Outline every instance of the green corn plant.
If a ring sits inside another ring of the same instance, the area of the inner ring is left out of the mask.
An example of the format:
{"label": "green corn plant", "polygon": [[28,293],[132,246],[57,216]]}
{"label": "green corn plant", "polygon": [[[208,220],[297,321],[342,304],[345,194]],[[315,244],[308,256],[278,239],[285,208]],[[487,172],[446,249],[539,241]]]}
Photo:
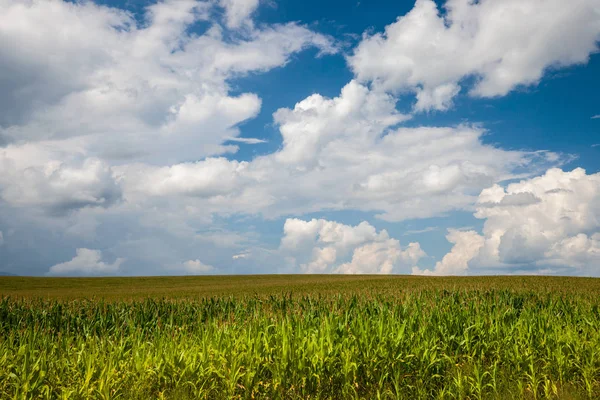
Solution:
{"label": "green corn plant", "polygon": [[336,295],[325,296],[255,295],[246,298],[218,297],[190,300],[152,299],[122,302],[0,299],[0,399],[145,399],[149,398],[182,399],[334,399],[341,398],[430,399],[505,398],[506,394],[528,398],[556,398],[566,388],[589,398],[598,398],[600,360],[600,316],[597,297],[583,296],[568,299],[558,294],[531,291],[487,290],[476,288],[469,290],[425,290],[388,296]]}

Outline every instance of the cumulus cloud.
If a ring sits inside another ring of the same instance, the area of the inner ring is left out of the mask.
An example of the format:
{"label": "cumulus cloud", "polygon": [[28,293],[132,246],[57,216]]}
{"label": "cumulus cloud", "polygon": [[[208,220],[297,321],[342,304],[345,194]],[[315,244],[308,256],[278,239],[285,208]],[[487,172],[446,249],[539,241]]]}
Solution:
{"label": "cumulus cloud", "polygon": [[220,4],[225,10],[226,23],[229,28],[238,28],[244,24],[251,24],[250,15],[259,7],[259,0],[220,0]]}
{"label": "cumulus cloud", "polygon": [[134,192],[141,192],[147,195],[156,196],[185,195],[196,197],[213,198],[217,196],[231,193],[242,183],[244,170],[248,168],[248,163],[228,160],[224,158],[209,158],[201,162],[180,164],[166,167],[150,167],[146,165],[128,165],[121,176],[132,185],[127,188]]}
{"label": "cumulus cloud", "polygon": [[[113,178],[113,165],[141,162],[161,165],[237,151],[237,146],[223,142],[262,143],[256,139],[238,139],[238,123],[257,115],[261,106],[261,99],[254,93],[230,95],[228,80],[254,72],[262,72],[286,64],[291,55],[310,46],[316,46],[324,53],[336,52],[330,39],[295,23],[268,26],[258,29],[251,27],[233,39],[225,39],[223,29],[215,24],[199,35],[188,30],[198,21],[208,21],[213,3],[189,0],[159,2],[145,8],[144,22],[137,22],[129,12],[88,2],[52,1],[0,1],[0,109],[0,197],[10,205],[40,207],[54,213],[93,206],[108,207],[121,198],[120,188]],[[241,1],[231,1],[231,7],[240,7]]]}
{"label": "cumulus cloud", "polygon": [[314,166],[318,161],[318,155],[334,150],[333,146],[340,145],[343,140],[349,140],[353,142],[371,142],[383,133],[385,129],[408,119],[409,117],[398,112],[395,108],[395,99],[391,96],[375,93],[355,81],[351,81],[341,91],[340,96],[332,99],[315,94],[297,103],[293,109],[280,109],[274,115],[275,122],[279,125],[283,140],[283,148],[277,155],[278,161],[300,167]]}
{"label": "cumulus cloud", "polygon": [[122,258],[117,258],[112,264],[102,261],[102,251],[83,248],[76,249],[76,255],[72,260],[52,266],[48,271],[48,275],[74,276],[79,275],[113,275],[118,273],[121,265],[126,260]]}
{"label": "cumulus cloud", "polygon": [[[388,49],[393,33],[365,38],[350,61],[357,76],[332,98],[315,93],[289,108],[280,108],[272,117],[283,139],[280,149],[245,162],[232,159],[239,146],[263,143],[262,138],[240,138],[239,124],[258,115],[263,104],[257,93],[240,93],[237,79],[286,65],[296,53],[313,46],[322,54],[336,53],[335,41],[298,23],[253,25],[252,16],[259,2],[251,0],[194,1],[187,0],[159,2],[148,6],[138,18],[123,10],[87,2],[0,0],[0,223],[10,222],[8,228],[30,229],[53,245],[83,249],[72,261],[52,267],[73,275],[81,261],[95,266],[81,274],[120,268],[121,261],[108,265],[95,248],[110,248],[145,273],[163,273],[171,267],[178,273],[206,273],[209,266],[196,259],[199,245],[210,243],[201,232],[221,218],[275,218],[326,210],[363,210],[390,221],[445,215],[452,210],[471,210],[479,192],[499,181],[532,176],[562,161],[561,156],[550,152],[507,151],[483,142],[484,128],[468,124],[445,127],[401,127],[411,116],[397,110],[397,90],[414,90],[419,110],[448,109],[468,74],[481,77],[476,90],[497,78],[488,67],[456,68],[457,57],[438,58],[448,70],[436,67],[437,43],[423,49],[421,64],[406,85],[379,69],[372,73],[360,57],[375,42]],[[326,234],[316,231],[307,259],[288,253],[292,264],[307,271],[387,273],[414,266],[423,253],[417,243],[402,247],[384,231],[341,225],[367,236],[357,242],[321,244]],[[237,256],[236,266],[275,260],[276,256],[232,235],[226,240],[211,232],[219,252],[204,261],[216,266]],[[544,195],[515,193],[505,199],[480,200],[479,209],[530,207],[544,203]],[[454,36],[459,27],[458,2],[453,1],[452,22],[426,10],[428,1],[419,1],[407,21],[423,10],[428,22],[442,21],[441,36]],[[593,232],[585,232],[588,242],[579,236],[552,251],[579,248],[595,249]],[[487,32],[483,22],[463,45],[472,53]],[[581,56],[584,45],[558,49],[554,57],[541,57],[542,63],[557,62],[569,51]],[[388,54],[373,55],[382,64],[405,68],[389,54],[401,54],[393,48]],[[471,13],[490,1],[460,6]],[[210,19],[220,10],[224,10],[225,25]],[[578,11],[572,11],[579,24],[568,29],[584,30]],[[402,51],[413,52],[412,46],[402,45]],[[530,29],[539,29],[537,19]]]}
{"label": "cumulus cloud", "polygon": [[506,151],[482,143],[483,129],[475,126],[399,128],[398,124],[407,118],[396,110],[394,97],[371,90],[353,80],[343,88],[339,97],[328,98],[315,94],[296,104],[293,109],[279,109],[274,116],[283,137],[281,150],[246,162],[216,158],[165,167],[154,167],[143,164],[122,166],[115,169],[128,201],[136,203],[152,201],[156,197],[183,197],[186,203],[210,212],[261,214],[270,218],[297,213],[304,213],[328,209],[356,209],[379,212],[381,218],[395,221],[412,218],[423,218],[470,207],[481,190],[499,180],[511,178],[527,169],[530,173],[561,161],[555,153]]}
{"label": "cumulus cloud", "polygon": [[510,184],[506,188],[496,185],[482,191],[476,206],[475,217],[485,220],[482,236],[472,231],[467,232],[453,231],[448,238],[455,245],[433,271],[424,271],[439,274],[464,273],[468,271],[483,272],[487,271],[504,272],[527,271],[531,273],[542,270],[548,273],[599,275],[600,255],[600,173],[588,175],[581,167],[569,172],[554,168],[541,176]]}
{"label": "cumulus cloud", "polygon": [[476,231],[462,231],[451,229],[446,237],[449,242],[455,244],[450,252],[444,256],[442,260],[437,262],[433,271],[428,269],[422,270],[417,267],[413,267],[412,273],[418,275],[465,275],[468,271],[468,263],[473,257],[477,255],[483,244],[484,240]]}
{"label": "cumulus cloud", "polygon": [[309,221],[305,221],[298,219],[287,219],[284,226],[284,235],[281,240],[280,251],[292,264],[299,267],[302,272],[307,273],[375,274],[388,274],[400,272],[402,268],[414,266],[425,254],[418,243],[410,243],[406,248],[402,248],[399,241],[389,237],[388,233],[384,230],[377,232],[375,228],[367,222],[363,222],[356,226],[351,226],[321,219],[313,219]]}
{"label": "cumulus cloud", "polygon": [[[21,207],[38,207],[46,210],[54,214],[63,214],[69,211],[87,207],[109,207],[121,199],[121,189],[113,178],[112,171],[108,165],[99,159],[89,158],[82,161],[71,163],[56,159],[45,159],[45,152],[36,146],[25,146],[14,148],[10,146],[0,150],[0,198],[12,206]],[[42,157],[37,159],[36,154]]]}
{"label": "cumulus cloud", "polygon": [[117,160],[143,159],[147,161],[172,163],[185,159],[199,159],[208,155],[236,151],[235,146],[221,145],[227,139],[239,136],[237,124],[258,114],[262,101],[251,92],[230,96],[228,80],[254,72],[262,72],[285,64],[291,55],[310,46],[315,46],[325,53],[335,52],[331,40],[295,23],[269,26],[259,29],[252,28],[230,40],[225,40],[222,28],[215,24],[202,34],[189,33],[188,29],[196,22],[207,20],[212,3],[188,0],[161,2],[146,7],[145,23],[138,23],[128,12],[87,2],[72,3],[55,0],[46,2],[0,1],[0,56],[4,62],[0,66],[0,86],[4,107],[0,107],[0,135],[10,141],[62,140],[77,137],[87,153],[106,159]]}
{"label": "cumulus cloud", "polygon": [[598,52],[597,42],[600,38],[600,9],[596,0],[576,0],[567,4],[561,0],[538,1],[534,0],[475,1],[467,0],[446,0],[442,13],[433,0],[417,0],[412,10],[386,27],[384,32],[365,36],[348,61],[357,78],[364,82],[373,82],[375,87],[388,91],[414,91],[417,96],[416,111],[435,109],[444,110],[452,106],[452,100],[458,93],[465,78],[475,77],[475,84],[470,90],[471,96],[482,97],[503,96],[520,85],[536,85],[548,69],[586,63],[591,53]]}
{"label": "cumulus cloud", "polygon": [[199,260],[195,259],[186,261],[179,264],[171,265],[167,266],[167,270],[172,273],[187,275],[197,275],[206,274],[211,272],[215,269],[213,266],[205,264]]}

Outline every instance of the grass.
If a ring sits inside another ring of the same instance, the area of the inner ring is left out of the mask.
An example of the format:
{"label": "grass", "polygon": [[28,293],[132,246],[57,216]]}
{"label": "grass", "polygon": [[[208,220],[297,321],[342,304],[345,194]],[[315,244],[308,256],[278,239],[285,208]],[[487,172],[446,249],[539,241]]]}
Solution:
{"label": "grass", "polygon": [[600,279],[536,277],[482,277],[468,278],[304,276],[236,276],[232,277],[93,279],[0,278],[0,381],[0,399],[232,399],[378,399],[600,399]]}

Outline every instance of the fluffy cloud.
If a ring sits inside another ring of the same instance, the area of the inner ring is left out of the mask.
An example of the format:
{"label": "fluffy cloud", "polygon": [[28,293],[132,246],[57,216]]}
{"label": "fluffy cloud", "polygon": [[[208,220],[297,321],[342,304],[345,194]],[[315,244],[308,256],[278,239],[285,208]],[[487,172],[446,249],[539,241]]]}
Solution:
{"label": "fluffy cloud", "polygon": [[433,271],[428,269],[422,270],[417,267],[413,268],[412,273],[418,275],[465,275],[468,271],[468,262],[479,253],[479,251],[483,245],[484,239],[474,231],[462,231],[451,229],[446,237],[449,242],[455,244],[450,252],[444,256],[442,260],[437,262]]}
{"label": "fluffy cloud", "polygon": [[[259,2],[252,0],[193,1],[184,0],[153,3],[137,18],[125,11],[88,2],[0,0],[0,223],[31,242],[29,248],[55,249],[53,253],[80,248],[74,260],[53,266],[52,274],[136,273],[206,273],[211,265],[235,264],[251,270],[253,261],[268,269],[280,264],[280,252],[260,247],[252,233],[226,231],[225,238],[206,228],[228,219],[277,218],[325,210],[359,210],[378,213],[378,217],[393,221],[442,215],[453,210],[471,210],[481,190],[503,180],[533,176],[550,165],[560,165],[560,156],[547,152],[506,151],[483,142],[484,128],[468,124],[445,127],[400,127],[410,117],[396,109],[398,87],[417,91],[417,109],[449,109],[465,75],[478,74],[483,88],[489,71],[449,72],[435,66],[438,55],[430,48],[414,70],[421,77],[400,85],[380,71],[366,72],[354,66],[372,41],[388,46],[393,35],[367,37],[350,60],[358,78],[348,83],[335,98],[313,94],[290,108],[279,109],[272,117],[283,138],[280,149],[245,162],[232,159],[238,144],[259,144],[263,139],[239,139],[239,124],[258,115],[262,103],[257,93],[241,93],[235,80],[285,65],[294,54],[311,46],[323,54],[337,52],[333,40],[296,23],[255,26],[250,19]],[[369,224],[352,227],[340,224],[336,229],[353,230],[354,241],[331,239],[319,228],[309,241],[306,260],[284,246],[293,233],[282,242],[294,267],[314,272],[392,272],[415,266],[424,253],[416,243],[404,248],[384,231],[378,233]],[[553,260],[565,256],[594,252],[594,232],[578,232],[548,253]],[[542,196],[516,193],[496,202],[482,200],[479,209],[542,205]],[[99,251],[86,248],[106,249],[129,260],[123,272],[120,261],[107,265]],[[464,43],[470,50],[485,32],[483,25]],[[448,22],[439,35],[454,36],[458,24]],[[452,71],[460,57],[439,58]],[[403,64],[379,54],[374,59],[405,68]],[[553,62],[562,58],[565,51],[584,54],[574,47],[559,50]],[[467,10],[493,6],[483,1],[462,7]],[[225,25],[210,20],[220,10],[224,11]],[[70,253],[45,262],[44,267],[70,257]],[[428,1],[418,1],[415,10],[426,9]],[[442,21],[434,6],[432,20]]]}
{"label": "fluffy cloud", "polygon": [[340,96],[332,99],[315,94],[296,104],[293,109],[280,109],[274,114],[283,138],[283,146],[277,152],[246,162],[231,161],[223,158],[211,158],[198,162],[162,167],[153,167],[141,164],[118,167],[116,171],[128,202],[146,202],[158,197],[177,197],[185,200],[187,205],[215,213],[260,213],[268,217],[305,213],[327,209],[355,209],[380,212],[380,217],[389,220],[429,217],[453,210],[469,208],[481,190],[499,180],[510,178],[527,168],[531,171],[559,162],[555,153],[506,151],[482,143],[481,137],[486,131],[474,126],[400,128],[396,125],[407,118],[395,109],[395,99],[387,94],[370,90],[353,80],[341,92]]}
{"label": "fluffy cloud", "polygon": [[452,99],[459,91],[461,82],[467,77],[476,77],[476,83],[469,93],[474,96],[489,97],[505,95],[519,85],[536,85],[547,69],[587,62],[590,54],[598,51],[597,42],[600,38],[600,8],[596,0],[577,0],[567,3],[562,0],[511,0],[497,1],[447,0],[442,14],[433,0],[417,0],[413,10],[385,28],[385,32],[366,36],[349,59],[349,64],[360,81],[372,81],[375,87],[389,91],[415,91],[417,96],[416,111],[434,109],[445,110],[452,104]]}
{"label": "fluffy cloud", "polygon": [[343,142],[349,141],[353,144],[366,144],[370,145],[388,128],[408,119],[408,117],[399,113],[395,108],[395,99],[390,96],[372,92],[355,81],[352,81],[342,89],[339,97],[331,99],[315,94],[303,100],[295,105],[294,109],[279,109],[274,116],[275,122],[279,125],[283,140],[283,149],[275,156],[279,162],[292,165],[298,169],[318,166],[320,156],[336,150],[341,146]]}
{"label": "fluffy cloud", "polygon": [[63,214],[68,211],[88,207],[109,207],[121,199],[121,189],[113,178],[112,171],[110,167],[99,159],[89,158],[79,162],[67,162],[63,160],[46,158],[47,153],[38,146],[26,146],[16,147],[11,146],[0,150],[0,198],[12,206],[21,207],[35,207],[43,209],[53,214]]}
{"label": "fluffy cloud", "polygon": [[323,219],[306,221],[295,219],[287,219],[284,226],[284,234],[280,246],[280,251],[288,260],[292,264],[300,267],[301,271],[305,273],[379,274],[399,273],[402,268],[414,266],[425,254],[418,243],[411,243],[403,250],[398,240],[389,237],[388,233],[384,230],[377,232],[375,228],[367,222],[363,222],[355,227]]}
{"label": "fluffy cloud", "polygon": [[[41,207],[54,213],[92,206],[108,207],[121,198],[120,188],[113,178],[113,165],[139,162],[164,165],[238,150],[236,146],[222,143],[237,140],[237,124],[256,115],[261,108],[261,100],[253,92],[230,96],[228,80],[254,72],[262,72],[285,64],[291,55],[310,46],[316,46],[324,53],[335,52],[330,39],[294,23],[247,30],[232,40],[225,40],[223,29],[216,24],[200,35],[192,31],[197,21],[207,21],[213,2],[187,0],[160,2],[146,7],[144,23],[137,22],[129,13],[119,9],[96,5],[92,2],[72,3],[58,0],[32,1],[0,1],[0,109],[0,197],[11,205]],[[229,3],[234,9],[244,2],[234,1]]]}
{"label": "fluffy cloud", "polygon": [[284,65],[292,54],[311,46],[317,46],[325,53],[335,52],[329,39],[294,23],[249,30],[231,40],[225,40],[222,28],[215,24],[202,34],[187,31],[197,22],[207,20],[212,3],[188,0],[159,3],[146,7],[145,23],[137,23],[130,14],[118,9],[95,5],[91,2],[73,3],[54,1],[0,1],[0,88],[4,107],[0,107],[0,135],[8,142],[47,140],[58,141],[77,137],[87,154],[115,161],[135,159],[154,162],[177,162],[184,159],[199,159],[208,155],[234,151],[236,147],[221,145],[226,140],[239,135],[236,125],[258,113],[262,101],[253,93],[244,93],[234,96],[229,95],[228,79]]}
{"label": "fluffy cloud", "polygon": [[200,260],[196,259],[194,260],[189,260],[179,264],[167,266],[167,270],[173,273],[187,275],[199,275],[209,273],[214,271],[214,267],[203,263]]}
{"label": "fluffy cloud", "polygon": [[72,260],[52,266],[49,270],[48,275],[112,275],[117,273],[121,265],[126,259],[118,258],[111,264],[102,261],[102,252],[98,250],[94,250],[83,248],[76,249],[76,255]]}
{"label": "fluffy cloud", "polygon": [[244,172],[248,167],[248,162],[230,161],[224,158],[209,158],[204,161],[195,163],[178,164],[171,166],[155,168],[140,164],[127,166],[122,175],[132,185],[127,188],[133,192],[141,192],[147,195],[156,196],[185,195],[195,197],[202,197],[209,198],[232,193],[238,186],[242,184]]}
{"label": "fluffy cloud", "polygon": [[238,28],[244,24],[251,24],[250,15],[259,7],[259,0],[220,0],[220,4],[225,10],[226,23],[229,28]]}
{"label": "fluffy cloud", "polygon": [[0,199],[13,207],[28,207],[38,210],[43,210],[53,214],[62,215],[69,211],[89,207],[109,207],[119,202],[121,198],[121,189],[113,177],[112,168],[105,162],[96,158],[86,158],[76,142],[61,145],[51,142],[37,142],[18,145],[9,145],[0,149]]}
{"label": "fluffy cloud", "polygon": [[508,185],[506,189],[496,185],[482,191],[477,202],[475,217],[485,219],[482,236],[473,232],[452,231],[448,238],[455,246],[433,270],[425,273],[451,274],[475,271],[550,273],[596,275],[600,274],[598,267],[600,260],[600,173],[588,175],[582,168],[568,172],[558,169],[551,169],[541,176]]}

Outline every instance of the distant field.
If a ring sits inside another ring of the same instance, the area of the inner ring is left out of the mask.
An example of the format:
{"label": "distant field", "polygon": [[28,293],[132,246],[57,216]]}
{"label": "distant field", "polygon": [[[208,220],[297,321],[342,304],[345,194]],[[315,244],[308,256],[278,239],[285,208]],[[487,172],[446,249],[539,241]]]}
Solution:
{"label": "distant field", "polygon": [[266,275],[238,276],[164,277],[116,278],[52,278],[0,277],[0,296],[8,296],[18,298],[40,298],[71,300],[71,299],[100,298],[107,300],[129,300],[151,298],[161,298],[194,299],[217,296],[229,296],[240,297],[257,295],[261,296],[278,295],[292,293],[296,295],[338,295],[395,296],[408,292],[427,290],[476,290],[505,289],[517,291],[536,291],[594,296],[600,296],[600,279],[593,278],[516,276],[482,277],[440,277],[364,275],[356,276],[332,275]]}
{"label": "distant field", "polygon": [[537,277],[492,277],[440,278],[397,276],[222,276],[216,277],[105,278],[99,279],[0,278],[0,399],[172,399],[499,399],[600,399],[600,279]]}

